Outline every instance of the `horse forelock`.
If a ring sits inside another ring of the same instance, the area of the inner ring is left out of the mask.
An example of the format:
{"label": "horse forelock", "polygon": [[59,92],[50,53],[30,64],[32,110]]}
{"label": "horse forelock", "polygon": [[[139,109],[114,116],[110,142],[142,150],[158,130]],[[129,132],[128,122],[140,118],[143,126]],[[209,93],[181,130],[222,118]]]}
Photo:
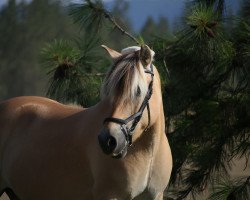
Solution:
{"label": "horse forelock", "polygon": [[147,89],[147,85],[144,73],[143,68],[139,59],[139,53],[135,51],[131,53],[124,54],[116,60],[114,64],[111,68],[107,75],[103,84],[102,90],[101,95],[102,93],[102,98],[109,96],[115,104],[122,102],[124,106],[129,103],[133,103],[134,101],[138,99],[137,94],[137,88],[140,87],[141,96],[145,96]]}

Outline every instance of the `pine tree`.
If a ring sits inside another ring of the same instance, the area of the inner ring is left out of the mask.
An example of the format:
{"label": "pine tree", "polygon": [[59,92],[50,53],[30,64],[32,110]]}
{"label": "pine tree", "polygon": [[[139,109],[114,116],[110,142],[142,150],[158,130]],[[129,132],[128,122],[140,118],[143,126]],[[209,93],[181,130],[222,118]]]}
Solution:
{"label": "pine tree", "polygon": [[[234,30],[233,34],[228,33],[224,27],[225,14],[224,9],[225,1],[221,0],[208,1],[198,0],[190,3],[190,8],[186,13],[185,27],[174,37],[157,37],[151,42],[154,50],[157,52],[155,61],[163,79],[164,105],[166,113],[167,128],[174,160],[174,167],[171,179],[171,185],[167,194],[167,199],[185,199],[191,194],[196,195],[201,193],[208,188],[212,189],[210,199],[235,199],[244,200],[249,198],[249,177],[240,177],[234,180],[230,180],[229,174],[233,159],[246,157],[246,166],[250,155],[249,146],[249,124],[250,118],[249,77],[249,40],[249,20],[240,20]],[[52,78],[51,90],[49,94],[53,97],[63,101],[72,101],[87,105],[82,100],[85,95],[84,84],[93,84],[99,85],[98,78],[104,68],[95,68],[96,64],[92,56],[97,54],[93,53],[94,46],[100,44],[89,45],[78,48],[63,42],[58,42],[45,49],[45,60]],[[119,32],[131,39],[134,43],[138,43],[137,39],[124,30],[110,12],[106,11],[101,1],[94,1],[86,0],[84,4],[74,5],[72,11],[73,18],[85,29],[98,31],[102,33],[101,24],[110,23]],[[143,30],[145,41],[150,41],[154,30],[157,25],[149,18]],[[80,52],[89,53],[87,57],[82,57]],[[86,76],[94,78],[86,83]],[[94,94],[88,93],[86,97],[90,98]],[[75,91],[75,88],[83,88],[79,91]],[[78,81],[72,83],[72,79]]]}
{"label": "pine tree", "polygon": [[0,98],[3,99],[21,95],[44,95],[46,84],[46,78],[45,74],[41,68],[39,63],[40,49],[46,42],[63,37],[68,38],[73,35],[73,27],[66,16],[60,4],[49,1],[39,0],[34,0],[29,3],[25,3],[25,1],[18,3],[14,0],[10,0],[0,11],[0,89]]}
{"label": "pine tree", "polygon": [[164,36],[170,33],[168,20],[164,17],[161,16],[158,21],[157,28],[158,36]]}
{"label": "pine tree", "polygon": [[149,42],[152,37],[156,36],[156,33],[158,29],[157,24],[152,17],[149,16],[146,21],[140,32],[141,32],[143,39],[147,42]]}
{"label": "pine tree", "polygon": [[[65,103],[76,103],[85,107],[95,104],[99,99],[99,94],[100,84],[110,63],[108,60],[99,58],[102,54],[100,46],[103,42],[107,43],[107,42],[115,47],[121,48],[121,45],[128,45],[133,43],[131,41],[139,43],[137,39],[127,32],[123,27],[129,27],[129,23],[126,22],[126,19],[122,21],[118,19],[104,8],[103,2],[98,0],[94,1],[87,0],[81,4],[72,4],[70,7],[70,15],[75,23],[80,25],[82,38],[73,42],[65,41],[58,41],[45,47],[42,54],[44,63],[47,68],[50,75],[50,86],[47,94],[49,97]],[[124,9],[126,10],[127,5],[125,1],[121,1],[116,3],[114,9],[122,15]],[[122,35],[128,36],[123,38]]]}
{"label": "pine tree", "polygon": [[[234,158],[246,158],[246,166],[249,158],[249,123],[245,123],[249,120],[249,89],[247,88],[249,84],[248,59],[245,59],[247,54],[241,50],[236,46],[244,44],[237,41],[240,37],[231,38],[234,37],[226,32],[223,26],[223,9],[219,6],[224,5],[224,1],[207,1],[199,3],[192,3],[191,10],[186,13],[186,27],[178,36],[177,40],[171,43],[166,39],[164,49],[158,52],[166,56],[158,56],[162,61],[158,60],[158,65],[162,65],[166,64],[169,69],[167,76],[169,77],[165,89],[165,102],[170,134],[170,143],[172,148],[174,161],[174,169],[172,175],[172,192],[167,193],[175,199],[184,199],[191,193],[195,195],[203,191],[209,186],[213,185],[215,193],[210,197],[214,199],[222,199],[220,195],[223,193],[225,199],[230,199],[238,195],[240,199],[248,199],[249,195],[249,177],[241,177],[233,182],[224,185],[224,190],[221,186],[216,190],[216,179],[227,179]],[[244,21],[245,28],[242,27],[238,30],[245,36],[244,43],[248,43],[249,31]],[[159,41],[155,41],[157,48]],[[246,49],[245,44],[241,49]]]}

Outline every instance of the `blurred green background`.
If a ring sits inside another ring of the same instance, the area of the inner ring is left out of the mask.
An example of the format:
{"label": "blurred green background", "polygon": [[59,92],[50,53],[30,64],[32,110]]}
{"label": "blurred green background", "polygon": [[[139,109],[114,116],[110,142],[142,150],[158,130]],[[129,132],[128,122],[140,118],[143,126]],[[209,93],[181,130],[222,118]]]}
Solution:
{"label": "blurred green background", "polygon": [[166,199],[171,200],[176,199],[180,200],[188,198],[222,200],[249,200],[250,186],[250,169],[249,165],[250,147],[250,27],[250,1],[215,0],[145,1],[140,0],[130,1],[91,1],[100,9],[94,10],[88,4],[69,6],[73,2],[45,0],[21,1],[10,0],[6,2],[1,2],[0,19],[0,100],[22,95],[34,95],[47,96],[64,103],[76,103],[85,107],[95,104],[99,99],[100,85],[111,62],[99,45],[104,44],[114,49],[120,50],[125,47],[135,45],[134,41],[123,35],[108,22],[103,12],[106,8],[112,14],[120,25],[142,42],[146,43],[156,52],[155,63],[161,75],[164,106],[166,118],[166,130],[170,143],[173,156],[174,166],[170,185],[166,192]]}

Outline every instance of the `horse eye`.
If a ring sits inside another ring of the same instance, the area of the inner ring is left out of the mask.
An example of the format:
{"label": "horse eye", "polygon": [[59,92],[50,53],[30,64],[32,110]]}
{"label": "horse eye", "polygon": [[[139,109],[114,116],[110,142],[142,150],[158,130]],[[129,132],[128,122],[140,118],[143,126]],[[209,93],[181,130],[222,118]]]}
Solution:
{"label": "horse eye", "polygon": [[139,86],[137,88],[136,96],[140,96],[141,94],[141,90]]}

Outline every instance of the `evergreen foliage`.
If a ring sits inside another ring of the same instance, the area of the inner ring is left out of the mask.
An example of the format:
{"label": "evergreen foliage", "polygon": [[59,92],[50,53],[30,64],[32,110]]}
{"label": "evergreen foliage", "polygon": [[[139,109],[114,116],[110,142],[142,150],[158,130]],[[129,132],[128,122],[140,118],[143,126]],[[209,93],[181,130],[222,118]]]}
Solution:
{"label": "evergreen foliage", "polygon": [[160,17],[159,21],[157,24],[155,21],[152,17],[148,17],[144,25],[141,30],[141,32],[143,39],[147,42],[151,42],[152,40],[152,38],[159,37],[166,37],[170,36],[170,32],[167,19],[163,17]]}
{"label": "evergreen foliage", "polygon": [[[35,50],[40,48],[45,42],[55,40],[43,48],[41,57],[43,66],[50,79],[50,83],[47,95],[52,98],[65,103],[75,103],[85,106],[91,106],[99,100],[99,94],[100,84],[110,62],[104,58],[99,46],[104,43],[119,49],[126,46],[140,44],[144,41],[149,43],[156,53],[155,62],[162,79],[163,96],[167,130],[173,156],[174,166],[170,186],[166,194],[168,199],[185,199],[192,195],[195,198],[205,190],[209,189],[211,200],[244,200],[249,199],[249,175],[232,179],[228,176],[235,160],[244,158],[246,169],[249,165],[250,147],[250,83],[250,0],[242,0],[241,17],[233,21],[231,17],[226,21],[225,0],[196,0],[188,1],[183,29],[174,35],[169,34],[167,21],[162,18],[158,24],[154,20],[149,18],[142,30],[142,36],[140,40],[132,35],[129,23],[124,12],[127,8],[127,1],[117,1],[112,12],[106,10],[101,0],[87,0],[80,4],[70,5],[70,15],[75,23],[80,26],[79,38],[69,41],[72,35],[69,23],[63,16],[58,4],[52,3],[47,0],[33,0],[31,4],[16,4],[15,0],[11,0],[0,12],[0,61],[0,90],[1,98],[5,98],[15,94],[19,95],[29,93],[23,89],[40,79],[39,73],[36,62],[38,56]],[[233,23],[232,32],[228,32],[224,22]],[[29,43],[32,48],[23,48],[23,41]],[[60,29],[52,27],[57,23]],[[6,84],[12,86],[7,89]]]}
{"label": "evergreen foliage", "polygon": [[103,4],[101,0],[95,0],[93,1],[89,0],[85,0],[84,3],[80,4],[74,4],[71,6],[71,10],[70,14],[73,18],[75,22],[77,22],[88,31],[94,31],[91,33],[95,33],[99,31],[102,27],[101,25],[103,24],[105,19],[106,19],[113,25],[114,29],[118,30],[123,34],[127,36],[132,39],[135,43],[139,44],[138,40],[129,33],[118,24],[117,21],[113,15],[105,9]]}
{"label": "evergreen foliage", "polygon": [[52,2],[48,0],[34,0],[29,3],[25,3],[25,1],[20,1],[11,0],[0,9],[0,100],[6,99],[14,96],[27,95],[45,95],[45,91],[47,79],[40,66],[39,59],[40,50],[44,45],[44,43],[54,40],[54,38],[69,38],[74,35],[73,26],[67,16],[65,16],[64,11],[59,3]]}
{"label": "evergreen foliage", "polygon": [[211,200],[224,200],[222,199],[231,200],[247,200],[249,199],[250,187],[250,182],[249,184],[250,177],[246,177],[248,178],[240,178],[232,181],[230,180],[225,180],[214,186],[213,189],[214,190],[212,194],[209,198]]}
{"label": "evergreen foliage", "polygon": [[86,0],[85,3],[81,4],[73,4],[71,7],[70,15],[71,15],[75,23],[79,23],[84,29],[93,31],[95,32],[100,31],[100,29],[104,22],[103,22],[108,13],[106,13],[106,11],[102,2],[103,1],[97,0],[93,2],[90,0]]}
{"label": "evergreen foliage", "polygon": [[85,42],[79,41],[75,41],[76,45],[74,46],[65,41],[60,40],[49,44],[43,49],[42,54],[43,65],[47,68],[47,74],[50,75],[50,86],[47,93],[49,97],[65,103],[75,103],[84,106],[93,104],[97,102],[99,98],[99,88],[102,74],[98,72],[102,69],[95,66],[100,66],[103,64],[97,61],[101,59],[98,57],[94,51],[94,49],[97,45],[98,41],[91,38]]}
{"label": "evergreen foliage", "polygon": [[[249,42],[247,20],[243,20],[235,29],[236,35],[230,35],[226,33],[223,24],[223,12],[210,2],[193,3],[191,10],[187,12],[186,23],[186,28],[178,34],[177,40],[171,43],[169,40],[154,41],[157,47],[159,43],[165,43],[164,51],[158,51],[163,55],[158,62],[168,67],[170,71],[166,74],[169,79],[165,87],[165,107],[168,119],[168,123],[169,137],[174,160],[174,168],[171,179],[172,185],[169,190],[168,196],[172,196],[175,199],[185,199],[191,192],[194,197],[205,190],[208,186],[215,183],[214,179],[216,179],[228,177],[229,172],[233,164],[233,159],[241,158],[245,157],[247,166],[250,153],[249,122],[249,91],[248,87],[249,83],[249,61],[246,50]],[[230,184],[233,185],[229,192],[226,184],[220,186],[219,191],[222,191],[225,198],[220,198],[217,188],[211,198],[216,199],[231,199],[232,193],[235,187],[243,187],[238,191],[244,191],[242,194],[242,199],[249,197],[249,183],[241,185],[234,181]]]}
{"label": "evergreen foliage", "polygon": [[[232,160],[245,157],[247,166],[250,153],[249,148],[249,121],[250,117],[249,106],[249,20],[240,20],[234,30],[234,34],[228,34],[224,26],[224,1],[216,0],[214,1],[191,1],[191,9],[186,11],[185,28],[174,37],[167,33],[163,36],[157,35],[158,26],[152,19],[148,19],[142,31],[143,39],[148,42],[151,35],[151,45],[156,52],[156,63],[159,69],[163,82],[163,92],[166,115],[167,127],[174,160],[174,167],[171,179],[171,184],[167,194],[168,199],[184,199],[192,194],[194,198],[208,188],[212,188],[210,199],[233,199],[237,194],[241,200],[249,197],[249,177],[220,183],[216,180],[227,178],[234,161]],[[91,64],[90,71],[83,70],[85,65],[79,65],[77,60],[81,54],[77,53],[75,58],[72,48],[65,45],[60,51],[69,50],[65,55],[69,56],[63,59],[62,66],[59,61],[53,69],[53,63],[49,64],[53,76],[51,88],[55,89],[48,92],[56,98],[65,101],[74,101],[83,104],[82,100],[84,96],[77,95],[75,88],[81,88],[79,95],[86,93],[84,84],[91,85],[91,81],[95,82],[93,78],[90,82],[82,82],[84,74],[93,73]],[[138,43],[137,39],[123,29],[115,18],[103,6],[102,1],[85,1],[85,3],[72,6],[71,14],[76,22],[89,31],[104,32],[101,25],[109,23],[117,30],[130,38],[133,42]],[[63,65],[76,58],[73,67]],[[83,59],[88,63],[92,59],[87,57]],[[63,75],[58,78],[58,70]],[[47,56],[52,55],[48,50]],[[91,94],[84,97],[90,98]],[[51,50],[55,49],[51,45]],[[75,80],[72,84],[70,80]],[[82,72],[81,76],[77,77]]]}
{"label": "evergreen foliage", "polygon": [[[81,4],[72,4],[69,9],[69,13],[75,23],[79,24],[81,31],[80,30],[81,37],[70,46],[68,41],[56,41],[45,47],[42,53],[42,58],[50,76],[50,86],[47,93],[49,97],[65,103],[76,103],[85,107],[95,104],[99,99],[100,84],[104,75],[103,69],[107,70],[107,68],[110,63],[106,60],[100,57],[102,54],[96,47],[100,48],[102,40],[106,42],[110,40],[115,44],[114,38],[119,38],[120,44],[128,43],[128,39],[139,44],[138,40],[129,33],[123,29],[119,22],[122,22],[116,19],[112,14],[105,9],[101,0],[91,1],[87,0]],[[115,4],[116,13],[121,8],[127,7],[125,3]],[[122,35],[127,35],[126,39],[121,38]],[[102,39],[99,39],[99,35],[102,35]],[[109,33],[112,35],[111,40]],[[126,25],[126,22],[121,24]],[[113,27],[110,31],[110,27]],[[118,46],[116,41],[116,46]]]}

